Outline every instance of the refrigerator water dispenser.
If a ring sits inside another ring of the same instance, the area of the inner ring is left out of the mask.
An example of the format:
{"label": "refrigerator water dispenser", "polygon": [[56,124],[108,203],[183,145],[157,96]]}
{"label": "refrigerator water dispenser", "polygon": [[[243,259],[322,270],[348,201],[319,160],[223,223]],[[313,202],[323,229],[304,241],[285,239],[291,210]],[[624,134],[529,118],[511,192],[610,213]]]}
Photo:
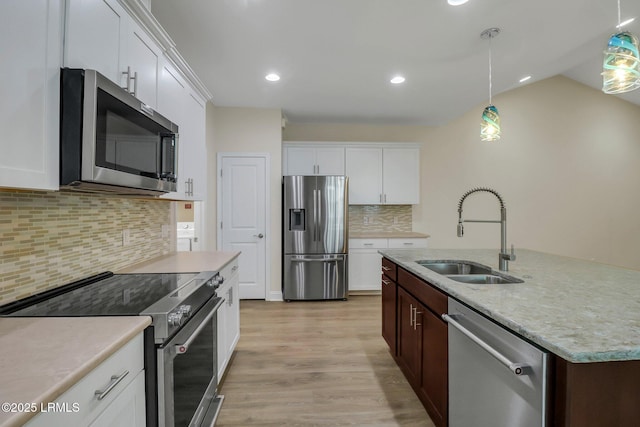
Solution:
{"label": "refrigerator water dispenser", "polygon": [[290,217],[289,226],[289,231],[304,231],[306,222],[305,219],[305,209],[290,209],[289,212]]}

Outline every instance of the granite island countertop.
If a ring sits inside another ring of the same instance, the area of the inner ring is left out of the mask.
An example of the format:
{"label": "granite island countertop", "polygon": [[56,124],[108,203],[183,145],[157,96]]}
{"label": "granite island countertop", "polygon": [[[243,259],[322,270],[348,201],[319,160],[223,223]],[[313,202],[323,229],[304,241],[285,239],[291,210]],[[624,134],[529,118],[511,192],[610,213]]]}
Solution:
{"label": "granite island countertop", "polygon": [[509,263],[509,275],[522,279],[525,283],[480,285],[467,284],[454,281],[417,264],[416,260],[464,260],[477,262],[498,270],[498,250],[415,249],[389,250],[378,251],[383,255],[405,269],[424,279],[451,296],[540,346],[572,363],[636,360],[640,360],[640,271],[633,270],[528,250],[516,251],[517,260]]}
{"label": "granite island countertop", "polygon": [[[34,317],[27,318],[9,317],[0,317],[0,402],[19,403],[35,403],[37,408],[52,402],[133,338],[151,323],[151,318],[146,316],[115,316],[111,317]],[[10,412],[0,411],[0,427],[21,426],[37,413],[30,412]]]}

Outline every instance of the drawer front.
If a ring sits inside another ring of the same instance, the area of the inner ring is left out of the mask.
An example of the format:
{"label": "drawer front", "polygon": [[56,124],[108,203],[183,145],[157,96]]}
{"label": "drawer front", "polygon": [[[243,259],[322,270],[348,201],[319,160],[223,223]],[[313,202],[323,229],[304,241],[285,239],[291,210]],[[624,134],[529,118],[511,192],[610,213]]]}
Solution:
{"label": "drawer front", "polygon": [[401,248],[427,248],[427,238],[389,238],[388,241],[388,248],[396,249]]}
{"label": "drawer front", "polygon": [[397,265],[388,259],[383,257],[382,262],[382,274],[383,274],[389,278],[394,281],[397,281]]}
{"label": "drawer front", "polygon": [[237,273],[239,266],[239,262],[238,264],[239,257],[235,257],[235,258],[221,269],[220,272],[221,275],[225,280],[229,278],[234,274]]}
{"label": "drawer front", "polygon": [[[66,410],[42,412],[32,419],[26,425],[30,427],[66,425],[87,425],[97,417],[136,377],[143,369],[143,334],[140,333],[81,379],[68,390],[58,397],[53,404]],[[97,391],[101,391],[103,398],[98,400]],[[110,391],[106,391],[112,384],[113,386]],[[43,403],[45,409],[49,403]]]}
{"label": "drawer front", "polygon": [[448,311],[448,300],[446,295],[428,283],[399,267],[398,272],[398,284],[404,288],[436,314],[436,315],[440,316]]}
{"label": "drawer front", "polygon": [[379,238],[361,239],[349,239],[349,249],[386,249],[388,246],[388,239],[384,238]]}

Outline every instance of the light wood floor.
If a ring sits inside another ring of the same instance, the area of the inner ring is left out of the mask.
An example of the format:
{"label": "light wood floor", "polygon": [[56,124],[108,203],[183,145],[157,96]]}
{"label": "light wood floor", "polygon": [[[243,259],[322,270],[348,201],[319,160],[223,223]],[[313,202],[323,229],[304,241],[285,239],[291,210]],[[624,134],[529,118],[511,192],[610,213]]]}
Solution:
{"label": "light wood floor", "polygon": [[241,337],[233,360],[219,392],[225,399],[216,426],[306,426],[315,425],[332,426],[345,425],[368,426],[433,426],[425,410],[392,358],[380,333],[380,296],[351,296],[348,301],[296,302],[287,303],[243,300],[241,304]]}

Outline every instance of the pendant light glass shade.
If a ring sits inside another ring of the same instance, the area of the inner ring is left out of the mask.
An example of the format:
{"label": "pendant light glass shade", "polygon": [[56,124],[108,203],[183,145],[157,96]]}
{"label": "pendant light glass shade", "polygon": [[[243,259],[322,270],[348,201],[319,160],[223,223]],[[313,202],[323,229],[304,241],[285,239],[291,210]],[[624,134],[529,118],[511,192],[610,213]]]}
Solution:
{"label": "pendant light glass shade", "polygon": [[603,92],[609,94],[616,94],[628,92],[636,89],[640,87],[640,64],[639,45],[638,38],[627,31],[614,34],[610,37],[607,48],[604,53],[604,59],[602,77],[603,75]]}
{"label": "pendant light glass shade", "polygon": [[496,107],[492,105],[488,105],[484,110],[482,114],[481,123],[481,141],[495,141],[500,139],[501,128],[500,127],[500,119],[498,111]]}

